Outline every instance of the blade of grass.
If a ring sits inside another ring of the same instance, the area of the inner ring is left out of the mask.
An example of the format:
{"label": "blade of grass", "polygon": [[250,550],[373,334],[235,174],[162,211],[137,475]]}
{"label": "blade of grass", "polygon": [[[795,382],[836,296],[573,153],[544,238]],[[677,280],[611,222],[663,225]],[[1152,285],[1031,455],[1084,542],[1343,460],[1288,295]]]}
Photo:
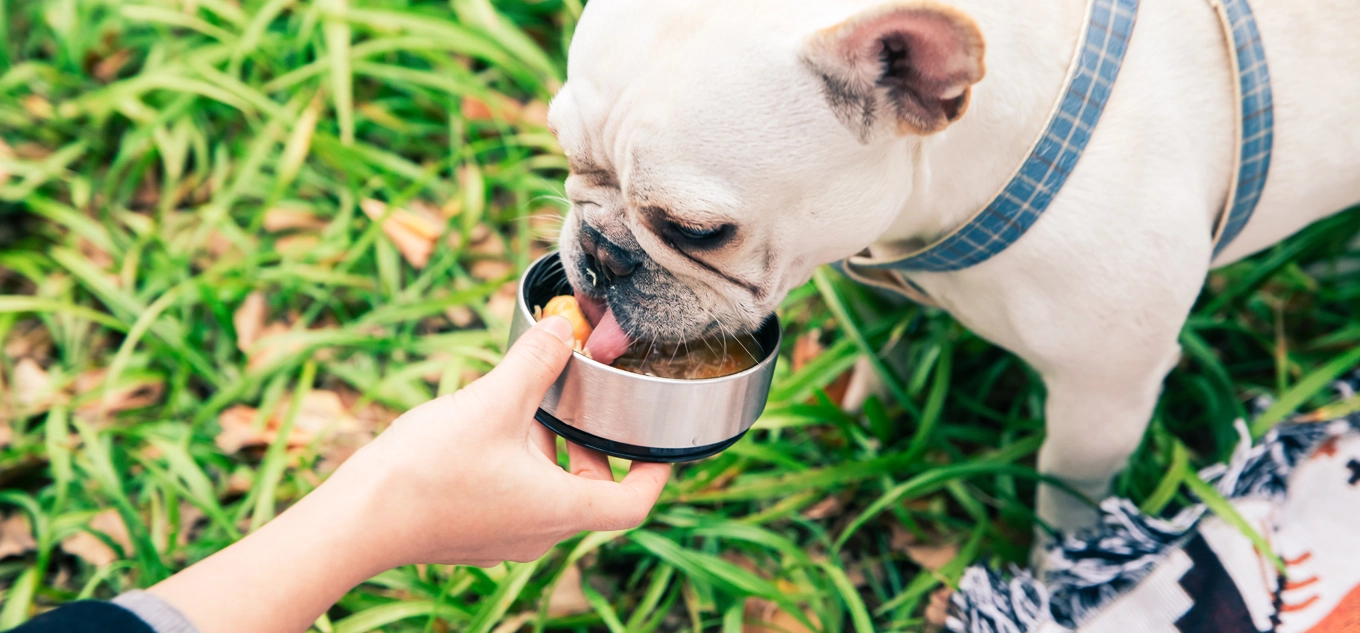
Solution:
{"label": "blade of grass", "polygon": [[1198,474],[1188,464],[1183,467],[1181,477],[1189,489],[1193,493],[1217,516],[1236,528],[1253,543],[1258,554],[1269,560],[1279,573],[1286,574],[1287,570],[1281,558],[1272,549],[1269,542],[1247,522],[1225,498],[1212,486],[1201,479]]}
{"label": "blade of grass", "polygon": [[317,371],[316,361],[308,360],[304,365],[293,393],[289,408],[279,425],[262,461],[255,483],[247,498],[255,501],[249,529],[253,533],[274,517],[277,486],[284,473],[287,457],[286,453],[293,426],[306,396],[314,384]]}
{"label": "blade of grass", "polygon": [[1257,439],[1263,436],[1273,427],[1325,389],[1335,379],[1360,363],[1360,348],[1355,348],[1333,359],[1321,367],[1311,372],[1286,392],[1251,424],[1252,438]]}

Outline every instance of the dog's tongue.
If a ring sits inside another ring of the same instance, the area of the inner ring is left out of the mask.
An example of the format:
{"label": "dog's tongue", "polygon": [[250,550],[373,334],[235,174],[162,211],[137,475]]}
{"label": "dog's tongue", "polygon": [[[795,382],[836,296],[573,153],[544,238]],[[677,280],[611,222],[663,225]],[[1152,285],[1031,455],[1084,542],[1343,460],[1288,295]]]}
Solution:
{"label": "dog's tongue", "polygon": [[593,332],[589,338],[585,347],[591,358],[601,363],[610,364],[627,350],[631,342],[627,335],[623,332],[611,309],[606,309],[596,324]]}
{"label": "dog's tongue", "polygon": [[600,323],[606,309],[604,302],[592,298],[578,291],[573,293],[577,300],[578,304],[591,324],[595,326]]}

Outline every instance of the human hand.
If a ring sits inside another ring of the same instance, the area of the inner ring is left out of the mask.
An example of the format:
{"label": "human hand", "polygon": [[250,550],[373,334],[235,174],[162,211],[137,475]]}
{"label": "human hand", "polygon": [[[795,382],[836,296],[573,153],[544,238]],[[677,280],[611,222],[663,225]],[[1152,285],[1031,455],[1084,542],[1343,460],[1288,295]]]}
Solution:
{"label": "human hand", "polygon": [[303,630],[354,585],[389,568],[411,563],[444,563],[489,566],[505,560],[524,561],[540,558],[554,544],[582,530],[614,530],[635,527],[644,520],[668,479],[669,465],[635,462],[625,480],[616,484],[605,456],[568,442],[570,473],[556,465],[556,437],[532,419],[536,407],[571,355],[572,329],[567,318],[549,317],[524,334],[494,371],[456,393],[426,403],[407,412],[373,442],[356,453],[322,485],[258,531],[151,588],[149,592],[172,605],[206,633],[279,633]]}
{"label": "human hand", "polygon": [[488,566],[504,560],[524,561],[537,559],[555,544],[582,530],[615,530],[635,527],[644,520],[668,479],[669,465],[635,462],[624,481],[615,484],[606,456],[569,442],[570,473],[557,466],[555,436],[532,418],[540,401],[572,355],[572,327],[565,317],[549,317],[524,334],[493,371],[459,391],[418,406],[400,417],[379,438],[349,459],[315,494],[361,506],[368,540],[386,545],[374,553],[382,569],[410,563],[446,563]]}

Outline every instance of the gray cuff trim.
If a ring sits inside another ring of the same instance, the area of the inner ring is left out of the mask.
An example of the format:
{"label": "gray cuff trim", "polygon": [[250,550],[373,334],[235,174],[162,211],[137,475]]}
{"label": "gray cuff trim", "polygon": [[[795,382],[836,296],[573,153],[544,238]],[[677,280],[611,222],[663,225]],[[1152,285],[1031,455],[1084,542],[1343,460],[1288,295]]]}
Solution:
{"label": "gray cuff trim", "polygon": [[112,603],[131,612],[140,618],[157,633],[200,633],[199,629],[174,606],[154,595],[143,591],[135,590],[120,595],[113,599]]}

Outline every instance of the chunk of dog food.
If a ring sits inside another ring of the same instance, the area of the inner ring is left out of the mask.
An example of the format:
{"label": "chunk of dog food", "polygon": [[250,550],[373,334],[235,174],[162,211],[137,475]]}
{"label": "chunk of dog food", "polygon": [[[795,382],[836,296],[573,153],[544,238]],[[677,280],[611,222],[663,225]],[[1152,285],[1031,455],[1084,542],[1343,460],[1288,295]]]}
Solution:
{"label": "chunk of dog food", "polygon": [[547,316],[560,315],[565,317],[572,323],[576,349],[582,351],[593,330],[591,325],[582,311],[575,297],[568,295],[553,297],[539,312],[536,316],[537,321]]}
{"label": "chunk of dog food", "polygon": [[[745,335],[708,338],[680,343],[661,344],[645,342],[634,342],[625,353],[614,360],[611,366],[638,374],[675,379],[700,379],[720,377],[741,372],[754,366],[759,362],[760,347],[753,335]],[[577,351],[583,351],[593,329],[574,296],[562,295],[553,298],[544,306],[534,308],[535,320],[560,313],[573,323]]]}

